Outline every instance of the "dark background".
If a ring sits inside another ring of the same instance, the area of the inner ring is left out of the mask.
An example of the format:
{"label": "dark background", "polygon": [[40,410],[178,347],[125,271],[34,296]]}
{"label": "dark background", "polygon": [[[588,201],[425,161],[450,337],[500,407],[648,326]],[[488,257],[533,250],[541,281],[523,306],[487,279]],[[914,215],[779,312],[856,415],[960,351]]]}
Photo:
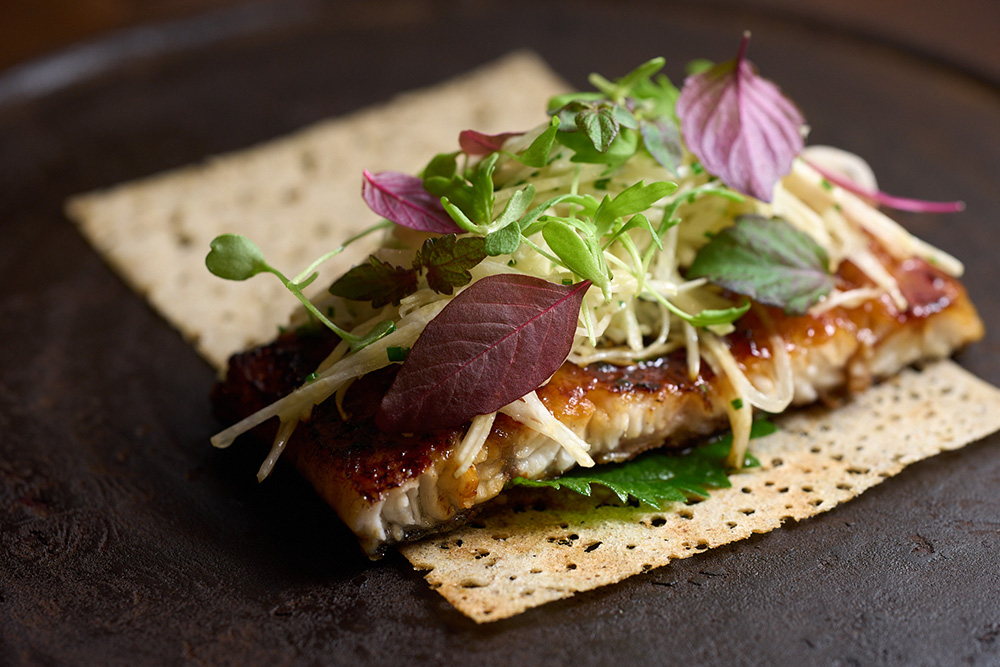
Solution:
{"label": "dark background", "polygon": [[729,58],[743,29],[753,29],[751,58],[800,104],[813,128],[812,141],[844,146],[869,158],[890,193],[936,199],[964,199],[969,209],[959,216],[899,215],[913,231],[967,261],[967,285],[990,330],[986,339],[958,357],[963,366],[1000,385],[1000,298],[995,226],[1000,217],[1000,58],[994,41],[1000,4],[988,0],[939,2],[646,1],[508,2],[142,2],[5,2],[0,28],[0,229],[0,664],[382,664],[398,662],[564,664],[997,664],[1000,655],[1000,437],[927,460],[832,512],[487,626],[476,626],[450,608],[398,555],[370,564],[329,511],[286,469],[261,486],[253,479],[261,456],[251,446],[213,452],[206,440],[218,428],[206,404],[213,373],[175,333],[117,279],[63,217],[65,197],[237,149],[451,76],[516,48],[532,47],[575,85],[584,86],[590,70],[619,75],[652,55],[666,55],[675,81],[691,57]]}
{"label": "dark background", "polygon": [[[802,22],[815,22],[871,36],[938,57],[991,77],[1000,78],[1000,5],[993,0],[811,0],[704,0],[699,4],[722,11],[731,8],[752,8],[768,15],[794,18]],[[2,5],[3,19],[0,23],[0,70],[90,38],[106,35],[117,29],[193,16],[240,5],[261,4],[239,0],[7,0]],[[418,4],[423,12],[430,7],[473,7],[487,3],[464,0],[420,2],[373,0],[364,6],[374,16],[413,11]]]}

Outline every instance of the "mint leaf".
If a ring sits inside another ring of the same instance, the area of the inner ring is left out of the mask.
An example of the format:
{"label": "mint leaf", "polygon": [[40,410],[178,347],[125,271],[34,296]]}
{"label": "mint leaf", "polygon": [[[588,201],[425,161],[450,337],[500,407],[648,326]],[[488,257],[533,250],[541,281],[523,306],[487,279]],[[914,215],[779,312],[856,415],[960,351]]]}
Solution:
{"label": "mint leaf", "polygon": [[[612,491],[624,503],[631,497],[647,505],[658,508],[669,502],[682,502],[710,497],[709,488],[730,488],[726,463],[733,436],[728,435],[708,443],[680,453],[657,450],[642,455],[626,463],[605,465],[587,469],[576,468],[556,480],[530,480],[523,478],[513,478],[509,485],[531,487],[564,488],[589,497],[592,493],[592,485],[604,486]],[[759,420],[754,423],[751,433],[752,438],[762,437],[778,430],[770,421]],[[743,468],[758,467],[761,463],[751,455],[747,453]]]}
{"label": "mint leaf", "polygon": [[480,263],[486,256],[484,249],[485,241],[483,237],[467,237],[459,238],[453,234],[445,236],[429,238],[425,240],[414,261],[414,269],[426,268],[429,288],[443,294],[451,294],[455,288],[468,284],[471,280],[470,269]]}
{"label": "mint leaf", "polygon": [[373,307],[377,308],[389,303],[398,304],[401,299],[417,290],[417,271],[393,265],[383,261],[371,255],[368,263],[354,267],[332,284],[329,289],[330,294],[353,300],[371,301]]}
{"label": "mint leaf", "polygon": [[797,108],[774,83],[758,76],[752,64],[744,58],[750,35],[745,33],[736,58],[687,78],[676,105],[684,139],[689,149],[709,171],[717,176],[729,187],[766,202],[772,201],[774,185],[791,170],[792,163],[803,147],[802,127],[805,121]]}
{"label": "mint leaf", "polygon": [[758,215],[746,215],[737,219],[735,224],[720,231],[698,253],[687,273],[689,279],[706,277],[712,282],[734,292],[748,296],[763,304],[781,307],[789,315],[801,315],[835,286],[834,278],[829,271],[829,261],[826,252],[811,237],[780,218],[768,219]]}

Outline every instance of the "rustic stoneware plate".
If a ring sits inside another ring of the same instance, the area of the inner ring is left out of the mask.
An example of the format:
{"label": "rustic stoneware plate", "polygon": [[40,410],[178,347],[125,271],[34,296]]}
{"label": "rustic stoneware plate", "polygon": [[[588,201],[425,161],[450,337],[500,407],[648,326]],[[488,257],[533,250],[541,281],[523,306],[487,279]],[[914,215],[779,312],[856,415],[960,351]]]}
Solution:
{"label": "rustic stoneware plate", "polygon": [[626,2],[529,3],[258,3],[203,18],[130,32],[0,74],[0,663],[43,664],[229,663],[236,664],[433,662],[438,663],[646,663],[897,664],[993,663],[1000,654],[1000,437],[931,459],[825,515],[487,626],[477,626],[450,608],[398,555],[371,564],[334,517],[291,472],[281,469],[263,486],[254,481],[260,453],[242,448],[214,452],[207,439],[217,428],[206,399],[214,376],[208,366],[104,265],[60,212],[67,196],[196,161],[207,155],[246,146],[454,75],[520,47],[532,47],[573,84],[583,87],[592,69],[614,76],[657,54],[668,57],[668,73],[678,81],[691,57],[730,58],[744,29],[753,29],[751,58],[798,102],[813,127],[812,142],[843,146],[869,158],[887,191],[930,199],[964,199],[969,210],[957,216],[901,216],[916,233],[967,261],[967,283],[990,329],[987,339],[958,357],[962,365],[995,384],[1000,383],[1000,263],[996,258],[1000,129],[1000,91],[988,83],[922,55],[822,27],[745,11]]}

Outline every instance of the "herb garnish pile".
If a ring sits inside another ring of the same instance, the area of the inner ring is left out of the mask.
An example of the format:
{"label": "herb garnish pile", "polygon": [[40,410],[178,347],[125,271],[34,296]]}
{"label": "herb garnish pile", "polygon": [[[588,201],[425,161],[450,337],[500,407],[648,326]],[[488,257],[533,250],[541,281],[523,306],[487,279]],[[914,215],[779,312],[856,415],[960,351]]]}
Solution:
{"label": "herb garnish pile", "polygon": [[[791,400],[790,367],[785,363],[778,397],[764,397],[740,377],[723,338],[754,301],[800,316],[837,288],[832,268],[839,259],[803,229],[813,223],[774,216],[770,203],[803,149],[804,119],[796,107],[746,59],[749,36],[745,34],[734,60],[701,67],[678,90],[663,73],[664,59],[653,59],[615,81],[592,75],[594,91],[556,96],[548,105],[549,121],[530,131],[487,134],[467,129],[458,136],[458,150],[434,156],[418,176],[394,172],[362,173],[362,197],[384,220],[349,242],[377,229],[388,229],[384,249],[331,284],[328,299],[362,303],[368,314],[337,325],[301,291],[316,279],[315,268],[344,248],[332,250],[292,280],[266,263],[258,247],[243,237],[228,235],[215,239],[205,264],[217,276],[238,281],[266,271],[277,276],[315,318],[345,341],[305,386],[213,439],[218,447],[273,415],[282,419],[284,438],[316,404],[345,389],[353,379],[391,363],[403,364],[381,403],[376,420],[381,429],[398,433],[460,427],[530,395],[566,361],[630,363],[685,349],[692,377],[705,359],[737,389],[730,417],[736,435],[727,460],[732,468],[743,466],[753,407],[777,413]],[[585,477],[559,484],[579,490],[598,482],[641,499],[671,499],[621,483]],[[577,435],[558,442],[582,465],[593,465]],[[631,474],[625,466],[611,476]],[[271,460],[284,444],[276,442]]]}

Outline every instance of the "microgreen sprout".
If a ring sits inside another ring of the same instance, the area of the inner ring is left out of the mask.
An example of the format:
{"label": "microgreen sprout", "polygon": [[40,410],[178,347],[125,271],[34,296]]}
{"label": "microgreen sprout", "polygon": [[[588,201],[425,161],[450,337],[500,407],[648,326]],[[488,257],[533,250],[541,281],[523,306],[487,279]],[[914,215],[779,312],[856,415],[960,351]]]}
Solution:
{"label": "microgreen sprout", "polygon": [[343,251],[346,246],[368,234],[391,224],[386,221],[372,226],[349,239],[344,244],[320,257],[303,272],[291,279],[267,263],[260,248],[247,237],[236,234],[223,234],[212,240],[205,264],[209,271],[220,278],[241,282],[261,273],[272,273],[301,302],[311,316],[329,328],[349,344],[352,350],[360,349],[395,331],[395,325],[390,319],[377,323],[370,332],[361,336],[353,334],[339,327],[331,321],[302,293],[318,276],[316,269],[324,262]]}

